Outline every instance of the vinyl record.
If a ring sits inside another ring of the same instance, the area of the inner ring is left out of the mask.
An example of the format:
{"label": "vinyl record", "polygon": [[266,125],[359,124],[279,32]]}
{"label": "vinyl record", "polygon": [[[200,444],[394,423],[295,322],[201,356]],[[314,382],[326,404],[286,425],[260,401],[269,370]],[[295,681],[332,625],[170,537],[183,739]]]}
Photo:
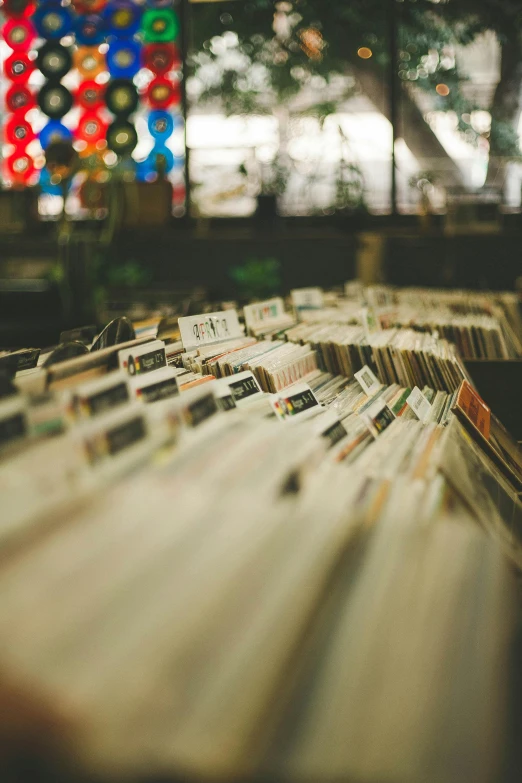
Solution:
{"label": "vinyl record", "polygon": [[6,58],[4,65],[4,73],[7,79],[14,82],[21,83],[25,83],[28,81],[30,74],[34,71],[35,67],[34,62],[31,60],[26,52],[16,51]]}
{"label": "vinyl record", "polygon": [[34,14],[36,6],[34,0],[4,0],[2,9],[6,17],[22,17],[29,18]]}
{"label": "vinyl record", "polygon": [[68,89],[61,84],[50,83],[46,83],[41,89],[38,96],[38,104],[43,113],[53,119],[60,119],[68,113],[72,107],[73,103],[73,99],[71,94]]}
{"label": "vinyl record", "polygon": [[40,132],[39,137],[40,145],[44,150],[52,143],[58,141],[70,141],[72,138],[72,131],[64,125],[58,120],[49,120],[49,121]]}
{"label": "vinyl record", "polygon": [[5,98],[5,103],[8,110],[13,113],[24,115],[29,109],[34,107],[36,103],[34,95],[27,85],[14,83],[7,91]]}
{"label": "vinyl record", "polygon": [[174,118],[170,113],[164,110],[156,110],[151,112],[148,118],[148,129],[154,139],[159,141],[164,142],[172,135],[174,128]]}
{"label": "vinyl record", "polygon": [[47,40],[58,40],[67,35],[73,30],[73,16],[71,12],[68,8],[61,6],[57,1],[50,4],[41,5],[32,18],[39,36]]}
{"label": "vinyl record", "polygon": [[56,42],[48,42],[41,47],[38,51],[36,62],[37,67],[47,79],[54,81],[59,81],[68,73],[72,66],[72,59],[71,50]]}
{"label": "vinyl record", "polygon": [[177,36],[179,32],[179,21],[173,9],[169,8],[163,9],[147,9],[143,15],[142,24],[145,43],[158,42],[172,42]]}
{"label": "vinyl record", "polygon": [[110,36],[130,38],[139,31],[141,20],[142,12],[140,7],[134,3],[122,0],[115,2],[111,2],[106,9],[104,13],[108,35]]}
{"label": "vinyl record", "polygon": [[181,90],[178,83],[173,83],[163,77],[156,77],[148,86],[146,96],[151,106],[155,109],[164,109],[174,104],[179,105],[181,98]]}
{"label": "vinyl record", "polygon": [[16,147],[19,147],[25,149],[28,143],[34,139],[35,135],[31,125],[23,116],[13,115],[5,125],[4,132],[5,139]]}
{"label": "vinyl record", "polygon": [[142,64],[156,75],[162,75],[171,70],[178,69],[181,65],[181,59],[178,48],[172,43],[153,43],[142,46]]}
{"label": "vinyl record", "polygon": [[107,141],[109,149],[121,156],[125,156],[130,155],[135,148],[138,140],[135,127],[129,122],[120,120],[116,120],[113,124],[109,126],[107,133]]}
{"label": "vinyl record", "polygon": [[103,16],[96,14],[90,14],[77,17],[75,29],[76,40],[79,45],[86,46],[97,46],[105,41],[106,33],[106,28]]}
{"label": "vinyl record", "polygon": [[30,47],[36,37],[36,32],[32,23],[26,19],[17,17],[8,19],[1,30],[1,36],[9,47],[16,51],[27,51]]}
{"label": "vinyl record", "polygon": [[106,66],[105,55],[100,52],[96,46],[87,46],[85,47],[79,47],[75,52],[73,56],[74,67],[78,70],[81,76],[85,79],[94,79],[99,75],[107,71]]}
{"label": "vinyl record", "polygon": [[121,79],[116,79],[110,82],[106,90],[105,99],[107,107],[115,116],[125,118],[135,111],[138,105],[138,94],[135,86],[132,81]]}
{"label": "vinyl record", "polygon": [[76,132],[76,137],[80,140],[86,142],[89,147],[105,139],[107,131],[107,127],[105,123],[95,112],[87,111],[80,117]]}
{"label": "vinyl record", "polygon": [[112,78],[117,79],[132,79],[140,68],[140,59],[141,47],[139,43],[131,39],[116,39],[110,45],[106,57],[108,68]]}
{"label": "vinyl record", "polygon": [[84,109],[91,111],[95,111],[101,108],[104,104],[105,85],[101,85],[93,80],[86,80],[79,85],[75,94],[76,103]]}
{"label": "vinyl record", "polygon": [[33,177],[36,171],[33,160],[25,151],[18,150],[6,159],[6,166],[10,177],[16,184],[27,184],[29,180]]}

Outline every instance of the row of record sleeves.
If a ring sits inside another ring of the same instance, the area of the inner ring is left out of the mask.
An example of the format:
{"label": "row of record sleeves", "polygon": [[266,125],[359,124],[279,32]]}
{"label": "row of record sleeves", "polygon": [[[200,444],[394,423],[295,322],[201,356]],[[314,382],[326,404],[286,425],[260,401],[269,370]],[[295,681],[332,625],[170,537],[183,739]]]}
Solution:
{"label": "row of record sleeves", "polygon": [[[289,313],[273,302],[251,304],[259,316],[245,333],[234,310],[211,312],[159,324],[155,318],[132,327],[122,322],[89,339],[91,349],[55,363],[49,350],[37,365],[4,377],[0,407],[0,485],[3,501],[0,529],[0,759],[6,773],[20,775],[21,747],[35,770],[54,781],[235,780],[466,783],[506,783],[519,767],[514,741],[521,717],[514,656],[520,620],[516,575],[522,566],[522,457],[518,446],[463,373],[457,349],[447,356],[435,335],[426,336],[399,364],[380,365],[367,349],[383,330],[370,331],[375,312],[362,314],[360,323],[320,321],[339,297],[330,296],[314,324],[309,291],[306,308]],[[355,355],[337,348],[354,343],[297,339],[304,329],[367,332]]]}

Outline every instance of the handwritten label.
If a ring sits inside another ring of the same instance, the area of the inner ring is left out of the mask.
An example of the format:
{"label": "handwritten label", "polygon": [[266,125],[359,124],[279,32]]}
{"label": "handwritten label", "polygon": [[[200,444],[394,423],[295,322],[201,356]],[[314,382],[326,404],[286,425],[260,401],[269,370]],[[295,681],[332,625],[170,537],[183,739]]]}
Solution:
{"label": "handwritten label", "polygon": [[243,333],[236,310],[229,310],[220,312],[179,318],[179,327],[184,350],[190,351],[202,346],[225,341],[242,337]]}
{"label": "handwritten label", "polygon": [[282,298],[275,298],[250,305],[244,307],[244,312],[245,322],[248,329],[253,329],[267,323],[280,320],[285,314],[284,304]]}
{"label": "handwritten label", "polygon": [[306,413],[315,412],[315,409],[319,408],[319,404],[309,385],[305,383],[300,384],[296,384],[288,389],[285,393],[280,393],[276,395],[272,395],[271,402],[272,407],[278,417],[282,421],[289,420]]}
{"label": "handwritten label", "polygon": [[412,409],[419,419],[420,421],[425,422],[427,419],[431,411],[431,405],[427,399],[423,394],[418,387],[414,387],[406,402],[408,406]]}
{"label": "handwritten label", "polygon": [[306,310],[321,309],[324,305],[324,298],[323,291],[319,288],[303,288],[293,290],[291,293],[292,302],[294,307],[297,311]]}
{"label": "handwritten label", "polygon": [[371,369],[366,364],[361,370],[354,374],[362,389],[369,397],[381,387],[380,382]]}
{"label": "handwritten label", "polygon": [[491,411],[478,394],[468,382],[464,380],[462,383],[458,393],[456,404],[466,415],[473,424],[488,441],[490,436],[491,415]]}
{"label": "handwritten label", "polygon": [[118,357],[120,368],[127,371],[130,376],[142,375],[167,366],[165,347],[163,341],[157,340],[129,349],[125,349],[118,352]]}

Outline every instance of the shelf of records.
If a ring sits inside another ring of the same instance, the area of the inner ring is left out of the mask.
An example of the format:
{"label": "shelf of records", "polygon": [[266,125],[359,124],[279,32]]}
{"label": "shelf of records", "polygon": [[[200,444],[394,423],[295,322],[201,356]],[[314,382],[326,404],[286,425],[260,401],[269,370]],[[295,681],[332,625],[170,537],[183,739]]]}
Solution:
{"label": "shelf of records", "polygon": [[137,324],[121,317],[99,333],[92,327],[75,329],[50,350],[20,349],[0,355],[0,548],[0,770],[17,775],[24,752],[50,781],[266,780],[372,783],[494,783],[510,779],[522,709],[514,654],[520,634],[519,578],[522,567],[522,451],[475,388],[459,351],[520,356],[519,310],[512,295],[396,290],[350,282],[341,293],[301,288],[285,303],[281,298],[193,316],[153,316]]}

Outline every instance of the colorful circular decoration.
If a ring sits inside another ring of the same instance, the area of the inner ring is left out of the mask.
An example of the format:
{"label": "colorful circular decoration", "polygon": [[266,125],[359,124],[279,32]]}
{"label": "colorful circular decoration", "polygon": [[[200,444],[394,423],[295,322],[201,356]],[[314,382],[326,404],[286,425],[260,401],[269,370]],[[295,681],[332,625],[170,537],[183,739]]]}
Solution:
{"label": "colorful circular decoration", "polygon": [[36,36],[36,32],[31,22],[24,18],[13,17],[7,20],[1,31],[1,35],[8,46],[15,51],[28,51]]}
{"label": "colorful circular decoration", "polygon": [[106,71],[105,55],[98,51],[98,47],[81,47],[76,50],[73,56],[74,67],[79,71],[80,75],[86,79],[94,79],[99,75]]}
{"label": "colorful circular decoration", "polygon": [[68,113],[72,107],[73,103],[73,99],[71,94],[67,88],[61,84],[47,83],[41,89],[38,96],[38,104],[43,113],[52,119],[60,119]]}
{"label": "colorful circular decoration", "polygon": [[4,61],[4,73],[7,79],[14,82],[21,83],[25,83],[35,68],[35,65],[26,52],[15,51]]}
{"label": "colorful circular decoration", "polygon": [[126,121],[116,120],[113,124],[109,126],[107,133],[107,142],[109,149],[121,156],[130,155],[136,146],[138,141],[136,129],[131,123]]}
{"label": "colorful circular decoration", "polygon": [[7,17],[23,17],[28,18],[34,13],[36,6],[33,0],[4,0],[2,10]]}
{"label": "colorful circular decoration", "polygon": [[14,83],[8,90],[5,97],[6,106],[9,111],[16,114],[23,115],[31,108],[35,106],[36,101],[34,96],[30,89],[24,84],[20,84]]}
{"label": "colorful circular decoration", "polygon": [[165,141],[172,135],[174,128],[174,120],[172,116],[169,112],[162,110],[156,110],[151,112],[148,118],[148,129],[154,139],[158,140]]}
{"label": "colorful circular decoration", "polygon": [[167,173],[171,171],[174,167],[175,160],[172,151],[163,145],[159,144],[154,147],[149,156],[150,165],[151,169],[157,172]]}
{"label": "colorful circular decoration", "polygon": [[117,39],[110,44],[106,57],[108,69],[112,77],[118,79],[132,79],[140,68],[140,44],[133,40]]}
{"label": "colorful circular decoration", "polygon": [[49,120],[49,121],[40,132],[39,137],[40,145],[44,150],[52,143],[58,141],[70,141],[72,138],[72,132],[58,120]]}
{"label": "colorful circular decoration", "polygon": [[138,103],[138,94],[135,86],[132,81],[121,79],[117,79],[110,82],[106,90],[105,99],[107,107],[112,113],[118,117],[127,117],[136,110]]}
{"label": "colorful circular decoration", "polygon": [[14,115],[7,122],[4,130],[4,134],[7,141],[17,147],[25,148],[29,142],[35,138],[35,135],[29,122],[22,116]]}
{"label": "colorful circular decoration", "polygon": [[104,15],[106,22],[108,35],[119,37],[131,37],[139,31],[141,19],[141,8],[133,2],[128,2],[121,0],[118,2],[111,2],[105,11]]}
{"label": "colorful circular decoration", "polygon": [[173,104],[179,104],[181,100],[181,90],[179,84],[170,81],[163,77],[157,77],[149,83],[147,90],[147,98],[153,108],[158,109],[163,109],[167,108]]}
{"label": "colorful circular decoration", "polygon": [[57,81],[61,79],[68,73],[72,66],[72,57],[70,49],[54,41],[50,41],[42,46],[38,51],[36,63],[38,68],[47,79]]}
{"label": "colorful circular decoration", "polygon": [[67,35],[73,30],[73,16],[69,9],[61,6],[58,2],[52,4],[40,6],[33,17],[34,24],[38,33],[39,37],[49,40],[58,40]]}
{"label": "colorful circular decoration", "polygon": [[53,184],[51,181],[51,174],[45,166],[40,172],[39,180],[39,184],[41,192],[45,194],[57,196],[63,196],[63,191],[59,184]]}
{"label": "colorful circular decoration", "polygon": [[76,101],[81,107],[87,110],[94,111],[100,109],[104,104],[105,85],[101,85],[93,80],[88,80],[81,83],[78,88],[75,95]]}
{"label": "colorful circular decoration", "polygon": [[86,142],[88,146],[94,145],[98,142],[104,140],[107,132],[107,126],[99,116],[94,112],[85,112],[80,118],[76,134],[77,138],[82,141]]}
{"label": "colorful circular decoration", "polygon": [[105,40],[106,31],[104,18],[98,14],[88,14],[83,16],[78,16],[76,21],[75,30],[77,43],[83,46],[97,46]]}
{"label": "colorful circular decoration", "polygon": [[144,46],[142,50],[142,65],[157,75],[162,75],[181,66],[181,59],[179,51],[175,45],[171,43],[152,43]]}
{"label": "colorful circular decoration", "polygon": [[177,36],[179,32],[179,21],[173,9],[169,8],[162,8],[158,9],[147,9],[143,15],[142,26],[144,34],[144,39],[146,43],[157,42],[172,42]]}
{"label": "colorful circular decoration", "polygon": [[32,158],[25,152],[21,150],[17,150],[10,156],[6,160],[7,171],[15,183],[20,184],[27,184],[30,179],[34,176],[36,170]]}

